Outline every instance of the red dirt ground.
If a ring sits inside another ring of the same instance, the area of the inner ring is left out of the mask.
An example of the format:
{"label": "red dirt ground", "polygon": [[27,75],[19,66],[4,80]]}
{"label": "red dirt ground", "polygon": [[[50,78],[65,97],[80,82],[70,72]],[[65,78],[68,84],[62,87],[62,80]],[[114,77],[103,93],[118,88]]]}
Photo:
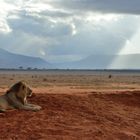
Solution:
{"label": "red dirt ground", "polygon": [[72,93],[67,94],[67,90],[59,94],[55,93],[37,93],[31,98],[28,100],[32,103],[37,104],[43,107],[42,111],[35,112],[16,110],[9,111],[5,113],[0,113],[0,139],[3,140],[139,140],[140,138],[140,92],[138,91],[129,92],[125,91],[112,92],[108,93],[104,92],[91,92],[78,94]]}

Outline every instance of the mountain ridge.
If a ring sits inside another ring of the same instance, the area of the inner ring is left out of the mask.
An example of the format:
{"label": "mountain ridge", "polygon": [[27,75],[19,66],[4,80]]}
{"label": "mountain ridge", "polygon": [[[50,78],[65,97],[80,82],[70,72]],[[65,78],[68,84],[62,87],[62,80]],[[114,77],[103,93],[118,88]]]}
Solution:
{"label": "mountain ridge", "polygon": [[56,67],[59,68],[76,69],[140,69],[140,54],[121,54],[119,55],[115,54],[117,55],[110,54],[112,55],[105,54],[101,55],[103,54],[97,54],[95,55],[91,55],[81,60],[73,62],[62,63],[56,64]]}
{"label": "mountain ridge", "polygon": [[99,54],[91,55],[81,60],[72,62],[60,63],[50,63],[39,57],[35,57],[17,54],[16,53],[12,53],[1,48],[0,49],[0,68],[6,68],[10,69],[13,68],[17,69],[22,68],[26,69],[29,68],[33,68],[43,69],[41,68],[50,69],[140,69],[140,54],[136,53],[137,54],[123,54],[117,55]]}
{"label": "mountain ridge", "polygon": [[52,68],[52,65],[46,61],[38,57],[34,57],[30,56],[22,55],[14,53],[12,53],[1,48],[0,49],[0,68],[17,68],[21,67],[26,68],[30,67],[33,68]]}

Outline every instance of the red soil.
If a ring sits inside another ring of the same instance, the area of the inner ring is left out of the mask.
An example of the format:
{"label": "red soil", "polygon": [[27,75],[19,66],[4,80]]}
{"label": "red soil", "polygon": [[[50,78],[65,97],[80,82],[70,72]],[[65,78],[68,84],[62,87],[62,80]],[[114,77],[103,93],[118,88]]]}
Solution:
{"label": "red soil", "polygon": [[61,94],[53,93],[55,94],[45,93],[36,93],[36,95],[29,99],[30,102],[36,104],[40,105],[44,108],[41,111],[37,112],[14,110],[3,113],[0,114],[0,139],[9,140],[62,140],[60,139],[69,140],[140,140],[140,92],[114,92],[110,93],[98,92],[91,92],[83,94],[77,94],[73,93],[69,94],[65,93]]}

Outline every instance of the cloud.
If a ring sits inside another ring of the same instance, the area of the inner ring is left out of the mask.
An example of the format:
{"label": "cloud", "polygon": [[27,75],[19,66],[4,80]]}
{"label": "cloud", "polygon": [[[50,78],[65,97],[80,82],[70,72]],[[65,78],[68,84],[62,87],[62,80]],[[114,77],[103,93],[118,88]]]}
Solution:
{"label": "cloud", "polygon": [[17,0],[13,1],[9,0],[4,0],[0,2],[0,46],[10,51],[22,54],[41,57],[47,60],[60,62],[65,61],[78,60],[92,54],[116,54],[124,47],[127,40],[131,40],[139,28],[140,17],[138,16],[139,12],[139,8],[140,2],[135,0],[134,1],[124,0],[122,1],[118,0],[108,0],[104,1],[98,0],[74,0],[70,1],[66,0],[41,0],[43,1],[35,0],[24,1],[22,0]]}
{"label": "cloud", "polygon": [[[90,22],[85,20],[78,21],[72,21],[75,23],[73,23],[77,31],[78,32],[74,35],[76,36],[70,36],[63,38],[58,38],[59,44],[57,44],[57,45],[53,51],[54,53],[59,54],[63,54],[68,53],[66,54],[72,53],[84,54],[105,53],[109,54],[114,53],[112,54],[117,53],[118,50],[123,47],[123,45],[127,39],[130,39],[137,30],[138,26],[138,22],[140,19],[135,17],[129,16],[125,17],[120,17],[120,19],[116,20],[108,21],[101,19],[101,21],[91,20]],[[79,22],[81,23],[79,26]],[[126,25],[127,23],[127,27]]]}
{"label": "cloud", "polygon": [[0,3],[0,34],[4,34],[9,33],[13,30],[9,27],[7,20],[8,13],[13,10],[16,10],[16,7],[13,5],[6,3],[2,0]]}
{"label": "cloud", "polygon": [[[10,15],[9,16],[7,20],[10,27],[15,31],[19,31],[24,32],[38,36],[51,36],[49,37],[58,36],[62,36],[66,35],[73,34],[73,33],[75,29],[73,25],[74,24],[72,24],[68,22],[64,21],[64,19],[55,19],[53,15],[57,14],[55,12],[51,12],[48,14],[49,13],[43,12],[39,13],[33,12],[29,12],[25,10],[21,10],[16,13],[16,16]],[[46,15],[44,14],[46,13]],[[58,16],[59,18],[59,15]]]}
{"label": "cloud", "polygon": [[84,11],[82,12],[91,11],[105,13],[121,13],[125,14],[123,13],[130,14],[140,14],[140,10],[139,5],[140,7],[140,1],[138,0],[132,0],[134,1],[128,0],[105,0],[107,1],[99,0],[71,0],[73,1],[65,0],[55,0],[51,2],[53,3],[53,4],[58,7],[62,7],[67,9],[67,8],[71,10],[72,9],[78,11]]}

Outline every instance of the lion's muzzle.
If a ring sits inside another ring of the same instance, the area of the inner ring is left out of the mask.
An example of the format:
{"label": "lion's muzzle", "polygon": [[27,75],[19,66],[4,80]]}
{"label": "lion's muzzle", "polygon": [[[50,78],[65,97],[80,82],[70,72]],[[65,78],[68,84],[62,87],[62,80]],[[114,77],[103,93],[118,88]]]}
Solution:
{"label": "lion's muzzle", "polygon": [[29,88],[28,97],[31,97],[32,95],[32,90],[30,89]]}

